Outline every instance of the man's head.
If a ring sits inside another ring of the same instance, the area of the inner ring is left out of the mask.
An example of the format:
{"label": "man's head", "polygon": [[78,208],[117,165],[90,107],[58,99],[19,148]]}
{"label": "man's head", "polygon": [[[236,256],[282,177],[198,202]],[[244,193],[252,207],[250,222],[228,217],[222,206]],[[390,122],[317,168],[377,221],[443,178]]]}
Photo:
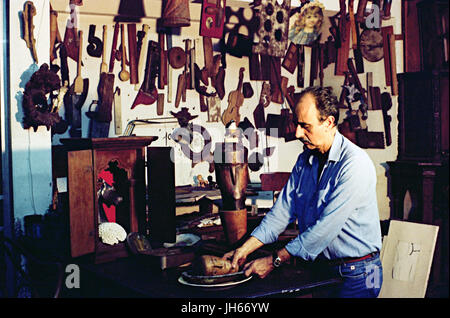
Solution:
{"label": "man's head", "polygon": [[336,97],[333,93],[331,87],[309,87],[302,91],[299,96],[294,112],[294,122],[297,126],[296,131],[296,137],[302,141],[308,149],[316,149],[323,154],[330,149],[333,141],[339,116],[338,102]]}

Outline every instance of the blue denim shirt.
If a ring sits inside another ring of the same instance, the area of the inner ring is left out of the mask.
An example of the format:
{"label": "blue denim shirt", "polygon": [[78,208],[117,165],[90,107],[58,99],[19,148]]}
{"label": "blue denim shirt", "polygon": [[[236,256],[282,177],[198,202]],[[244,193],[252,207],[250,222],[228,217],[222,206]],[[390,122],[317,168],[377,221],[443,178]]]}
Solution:
{"label": "blue denim shirt", "polygon": [[310,150],[306,149],[300,154],[287,183],[282,190],[274,205],[251,235],[265,244],[273,243],[289,224],[297,219],[299,231],[299,235],[285,246],[289,254],[308,260],[314,260],[321,254],[320,258],[332,259],[350,257],[361,257],[381,249],[381,234],[376,191],[376,183],[377,179],[375,168],[370,158],[365,151],[351,142],[337,131],[321,176],[318,176],[318,159]]}

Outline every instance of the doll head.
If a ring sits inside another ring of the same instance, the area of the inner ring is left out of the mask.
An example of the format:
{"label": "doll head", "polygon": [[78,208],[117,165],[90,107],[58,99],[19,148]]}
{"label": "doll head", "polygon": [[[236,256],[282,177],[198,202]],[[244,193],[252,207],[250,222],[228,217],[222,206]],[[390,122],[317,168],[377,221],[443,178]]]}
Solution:
{"label": "doll head", "polygon": [[320,33],[320,31],[323,21],[324,16],[323,13],[324,5],[318,2],[311,2],[302,7],[302,8],[298,18],[296,22],[294,23],[298,33],[301,29],[309,30],[312,32]]}

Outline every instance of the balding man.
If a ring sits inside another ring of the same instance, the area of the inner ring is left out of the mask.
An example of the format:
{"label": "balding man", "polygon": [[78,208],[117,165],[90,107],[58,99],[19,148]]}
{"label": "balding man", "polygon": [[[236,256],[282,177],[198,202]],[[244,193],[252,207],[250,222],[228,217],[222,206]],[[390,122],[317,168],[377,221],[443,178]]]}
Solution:
{"label": "balding man", "polygon": [[381,246],[381,234],[376,191],[376,173],[373,163],[365,151],[340,134],[337,128],[339,113],[337,98],[333,94],[331,88],[311,87],[302,91],[294,111],[294,118],[296,126],[296,136],[304,145],[304,150],[299,156],[288,181],[274,205],[248,239],[242,246],[224,255],[225,259],[231,259],[234,267],[243,265],[248,255],[265,244],[276,242],[279,236],[289,224],[297,220],[299,231],[299,235],[271,256],[257,259],[244,265],[246,275],[255,274],[263,278],[293,256],[325,266],[319,266],[341,277],[343,281],[327,296],[334,297],[378,297],[382,281],[382,271],[379,253]]}

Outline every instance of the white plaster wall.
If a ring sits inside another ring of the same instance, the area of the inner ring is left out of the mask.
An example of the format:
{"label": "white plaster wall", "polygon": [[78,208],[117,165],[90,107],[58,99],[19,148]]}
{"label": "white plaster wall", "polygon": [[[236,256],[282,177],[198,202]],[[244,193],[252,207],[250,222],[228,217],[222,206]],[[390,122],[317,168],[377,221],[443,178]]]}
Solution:
{"label": "white plaster wall", "polygon": [[[97,89],[101,59],[88,56],[86,49],[89,24],[96,24],[96,37],[102,38],[102,24],[108,25],[107,49],[107,63],[110,54],[114,24],[114,16],[118,11],[120,0],[110,0],[106,1],[85,1],[83,6],[77,8],[79,16],[79,29],[84,30],[82,76],[90,80],[88,97],[83,107],[83,113],[87,111],[91,101],[97,99]],[[137,126],[133,133],[140,135],[159,135],[159,140],[151,145],[173,145],[175,152],[176,185],[192,184],[194,176],[200,173],[205,178],[209,175],[208,164],[204,162],[192,167],[191,161],[182,154],[180,147],[167,137],[177,125],[172,123],[155,127]],[[386,161],[395,160],[397,155],[397,97],[393,97],[393,106],[389,114],[392,116],[391,128],[392,136],[392,145],[384,149],[366,149],[375,164],[378,178],[378,200],[381,219],[388,219],[390,212],[387,183],[387,168]],[[283,139],[269,137],[261,139],[261,146],[275,146],[275,152],[259,172],[251,172],[251,181],[259,183],[260,172],[290,171],[302,149],[302,145],[298,140],[285,143]],[[221,141],[225,129],[222,123],[207,123],[207,114],[200,112],[198,94],[193,90],[187,90],[187,99],[177,110],[174,106],[177,79],[182,70],[173,70],[172,80],[173,86],[172,103],[168,103],[166,98],[163,117],[171,117],[170,111],[178,112],[182,107],[188,107],[191,114],[200,116],[192,122],[205,126],[213,137],[213,142]],[[122,124],[123,128],[129,120],[158,117],[156,113],[156,103],[149,106],[137,106],[134,110],[129,109],[137,93],[129,82],[121,82],[117,76],[120,71],[120,63],[116,61],[114,71],[116,75],[115,86],[120,87],[122,94]],[[191,26],[182,28],[180,35],[173,35],[173,46],[184,47],[183,39],[199,40],[199,48],[196,60],[200,68],[204,66],[202,42],[199,33],[199,26],[201,3],[190,3]],[[227,65],[225,83],[226,94],[221,104],[222,111],[227,108],[227,94],[236,88],[240,66],[246,68],[244,82],[249,81],[248,62],[247,57],[239,58],[227,55]],[[137,27],[139,31],[143,22],[150,26],[149,39],[157,41],[156,20],[161,15],[161,0],[144,0],[145,16]],[[240,110],[242,120],[247,116],[253,124],[253,112],[258,102],[262,85],[262,81],[251,81],[255,96],[245,100]],[[372,64],[364,60],[365,71],[372,71],[374,75],[374,86],[380,86],[382,92],[386,91],[390,92],[390,87],[384,87],[384,67],[383,60]],[[58,12],[58,24],[60,33],[63,38],[70,9],[66,0],[51,0],[52,7]],[[324,84],[333,87],[339,96],[344,77],[334,75],[334,64],[325,69]],[[401,34],[401,9],[400,1],[395,0],[392,6],[392,19],[383,22],[383,26],[394,25],[394,33]],[[370,111],[368,125],[370,131],[384,131],[381,111]],[[402,42],[397,40],[397,72],[402,72],[403,68]],[[338,11],[340,3],[336,0],[322,0],[327,10]],[[265,110],[266,115],[270,113],[279,114],[282,107],[287,107],[272,102]],[[282,67],[282,75],[289,78],[288,86],[296,84],[296,73],[290,74]],[[83,114],[82,133],[84,138],[88,136],[89,119]],[[69,58],[70,79],[71,83],[76,75],[76,63]],[[248,1],[228,0],[226,5],[235,6],[245,6]],[[309,84],[309,62],[305,68],[305,83]],[[53,144],[59,144],[59,138],[69,136],[66,134],[54,136]],[[360,74],[360,80],[365,88],[365,74]],[[111,124],[110,137],[114,137],[113,123]],[[293,0],[291,5],[296,6],[299,1]],[[167,94],[167,88],[158,92]],[[213,46],[219,40],[213,39]],[[356,10],[358,1],[354,1]],[[64,109],[60,114],[64,117]],[[297,87],[296,91],[302,90]],[[308,50],[306,60],[308,61]]]}
{"label": "white plaster wall", "polygon": [[[11,121],[10,125],[11,129],[12,168],[14,216],[17,219],[29,214],[44,214],[51,203],[52,196],[51,161],[51,134],[45,127],[40,127],[35,133],[32,128],[24,129],[22,125],[23,112],[22,107],[22,96],[24,88],[34,71],[38,70],[38,65],[34,64],[31,53],[22,37],[22,25],[20,14],[23,10],[25,0],[9,1],[10,15],[10,57],[10,103],[9,108]],[[36,40],[36,48],[40,67],[41,63],[48,63],[49,57],[49,0],[33,0],[36,9],[34,36]]]}

